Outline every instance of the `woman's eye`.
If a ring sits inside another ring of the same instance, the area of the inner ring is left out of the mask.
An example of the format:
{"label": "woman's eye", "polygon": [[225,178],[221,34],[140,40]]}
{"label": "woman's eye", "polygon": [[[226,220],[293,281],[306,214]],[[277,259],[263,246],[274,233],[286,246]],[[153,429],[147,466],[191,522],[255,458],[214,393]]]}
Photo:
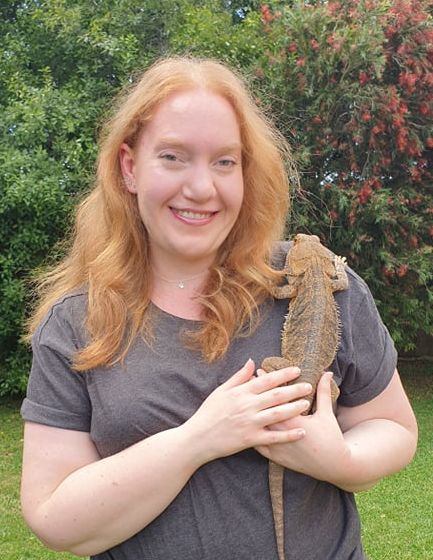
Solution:
{"label": "woman's eye", "polygon": [[236,163],[234,160],[230,159],[222,159],[218,162],[220,166],[225,167],[230,167],[236,165]]}
{"label": "woman's eye", "polygon": [[166,160],[169,161],[177,161],[177,159],[178,159],[176,155],[172,153],[164,153],[166,154],[161,154],[161,158]]}

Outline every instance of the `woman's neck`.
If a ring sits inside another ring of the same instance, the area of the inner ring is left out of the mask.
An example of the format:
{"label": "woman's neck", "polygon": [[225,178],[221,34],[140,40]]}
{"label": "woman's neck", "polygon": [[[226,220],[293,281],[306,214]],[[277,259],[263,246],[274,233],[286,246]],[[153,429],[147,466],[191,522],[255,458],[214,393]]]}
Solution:
{"label": "woman's neck", "polygon": [[199,295],[204,284],[203,279],[199,279],[199,282],[192,280],[189,282],[185,282],[183,288],[174,283],[165,283],[161,281],[155,281],[152,291],[151,298],[152,303],[160,309],[172,315],[182,318],[192,320],[201,320],[203,317],[203,309],[201,304],[197,300],[197,296]]}

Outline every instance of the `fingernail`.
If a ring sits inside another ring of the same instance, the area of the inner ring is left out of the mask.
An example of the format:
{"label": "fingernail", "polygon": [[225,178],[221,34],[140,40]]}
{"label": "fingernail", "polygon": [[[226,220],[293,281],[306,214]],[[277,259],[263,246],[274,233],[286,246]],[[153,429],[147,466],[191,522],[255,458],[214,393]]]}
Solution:
{"label": "fingernail", "polygon": [[297,431],[297,435],[300,437],[304,437],[306,434],[305,430],[303,429],[298,429]]}
{"label": "fingernail", "polygon": [[311,393],[312,389],[312,385],[309,383],[306,383],[302,384],[302,389],[306,391],[308,391],[308,393]]}

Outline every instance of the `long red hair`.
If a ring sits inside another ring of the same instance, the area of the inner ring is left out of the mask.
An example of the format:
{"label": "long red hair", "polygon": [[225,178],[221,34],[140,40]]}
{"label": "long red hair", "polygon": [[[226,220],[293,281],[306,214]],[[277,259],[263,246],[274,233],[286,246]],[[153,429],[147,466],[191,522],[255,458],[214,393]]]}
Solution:
{"label": "long red hair", "polygon": [[233,336],[243,335],[257,324],[258,306],[269,294],[270,288],[280,276],[269,266],[273,245],[282,236],[288,208],[289,192],[288,172],[296,180],[296,173],[287,143],[256,106],[242,78],[222,63],[208,59],[175,57],[160,60],[150,67],[137,83],[119,97],[112,116],[102,130],[95,187],[78,208],[70,251],[61,263],[41,276],[38,284],[39,304],[30,322],[30,335],[55,302],[65,294],[84,287],[88,292],[87,327],[90,343],[75,356],[75,368],[80,371],[114,363],[122,358],[137,335],[151,336],[151,318],[149,313],[150,289],[148,238],[138,212],[136,197],[125,190],[119,162],[119,148],[124,141],[134,148],[139,135],[162,101],[173,93],[199,87],[224,97],[232,106],[237,116],[241,134],[244,184],[244,199],[238,220],[220,249],[217,261],[211,271],[209,281],[200,299],[204,309],[202,328],[188,335],[188,344],[200,350],[209,362],[223,355]]}

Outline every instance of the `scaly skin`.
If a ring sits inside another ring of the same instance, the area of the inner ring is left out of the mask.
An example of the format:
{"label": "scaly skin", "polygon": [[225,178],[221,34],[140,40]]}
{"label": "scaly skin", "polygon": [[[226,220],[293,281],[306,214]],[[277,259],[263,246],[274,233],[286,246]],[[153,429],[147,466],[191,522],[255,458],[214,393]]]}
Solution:
{"label": "scaly skin", "polygon": [[[311,407],[303,414],[308,414],[314,409],[316,389],[321,376],[333,362],[339,345],[340,326],[337,307],[332,292],[347,289],[348,281],[343,260],[321,245],[318,236],[298,234],[295,238],[293,247],[288,252],[284,270],[287,277],[287,285],[275,288],[274,295],[277,299],[291,299],[288,313],[285,319],[282,331],[281,357],[269,357],[262,362],[262,369],[268,372],[295,365],[301,369],[301,375],[291,383],[306,382],[311,384],[313,389],[310,395],[306,397]],[[283,490],[284,466],[269,461],[269,482],[279,560],[285,560],[284,543],[284,523]],[[332,381],[332,397],[335,402],[339,394],[338,386]]]}

